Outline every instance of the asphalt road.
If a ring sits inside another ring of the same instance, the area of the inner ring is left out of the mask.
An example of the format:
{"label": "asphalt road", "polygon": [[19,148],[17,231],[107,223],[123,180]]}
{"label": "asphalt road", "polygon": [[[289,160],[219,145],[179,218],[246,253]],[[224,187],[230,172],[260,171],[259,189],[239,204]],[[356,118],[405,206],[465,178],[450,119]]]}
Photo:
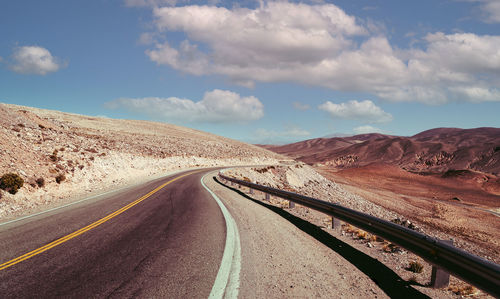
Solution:
{"label": "asphalt road", "polygon": [[[204,170],[179,178],[163,187],[147,198],[142,197],[160,186],[186,173],[154,181],[99,199],[87,201],[59,210],[5,225],[0,226],[0,265],[9,266],[0,271],[0,298],[101,298],[105,297],[120,298],[126,297],[185,298],[205,298],[209,295],[218,271],[224,250],[226,225],[223,216],[216,202],[200,183],[200,179],[208,171]],[[12,260],[32,251],[30,258],[23,260]]]}

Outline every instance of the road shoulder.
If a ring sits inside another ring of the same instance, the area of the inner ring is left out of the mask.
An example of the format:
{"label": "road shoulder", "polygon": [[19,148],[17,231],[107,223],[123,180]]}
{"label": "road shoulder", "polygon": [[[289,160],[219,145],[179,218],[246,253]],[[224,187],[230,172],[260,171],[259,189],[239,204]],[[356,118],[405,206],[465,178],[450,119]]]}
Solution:
{"label": "road shoulder", "polygon": [[206,176],[205,183],[223,202],[233,216],[239,229],[242,251],[242,264],[240,276],[240,288],[239,293],[242,298],[269,297],[332,297],[330,296],[349,298],[356,297],[387,298],[386,294],[368,277],[338,254],[301,230],[285,219],[276,215],[273,211],[246,198],[214,181],[213,177],[216,172]]}

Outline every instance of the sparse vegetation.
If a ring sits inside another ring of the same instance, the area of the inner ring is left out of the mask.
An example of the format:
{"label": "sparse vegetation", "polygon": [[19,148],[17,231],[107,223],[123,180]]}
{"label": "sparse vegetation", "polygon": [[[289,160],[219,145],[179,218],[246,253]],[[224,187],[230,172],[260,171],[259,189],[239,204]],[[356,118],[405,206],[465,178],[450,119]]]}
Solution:
{"label": "sparse vegetation", "polygon": [[57,183],[60,184],[61,182],[66,180],[66,178],[64,174],[59,174],[59,175],[55,177],[57,178],[55,178]]}
{"label": "sparse vegetation", "polygon": [[409,267],[406,269],[408,270],[415,273],[422,273],[424,266],[420,263],[417,261],[412,261],[409,263]]}
{"label": "sparse vegetation", "polygon": [[0,189],[4,190],[10,193],[11,194],[16,194],[19,189],[23,186],[24,182],[24,181],[18,174],[12,173],[8,173],[3,175],[0,179]]}
{"label": "sparse vegetation", "polygon": [[99,152],[95,149],[93,148],[84,149],[88,152],[93,153],[97,153]]}
{"label": "sparse vegetation", "polygon": [[401,248],[396,245],[389,242],[388,242],[384,244],[382,250],[387,253],[392,253],[401,251]]}
{"label": "sparse vegetation", "polygon": [[35,181],[38,187],[44,187],[45,183],[45,182],[44,178],[40,177],[41,178],[37,178],[36,181]]}
{"label": "sparse vegetation", "polygon": [[367,239],[367,234],[368,236],[367,232],[366,232],[362,230],[358,230],[356,233],[356,236],[360,239]]}
{"label": "sparse vegetation", "polygon": [[469,296],[474,295],[478,293],[478,290],[474,287],[470,285],[460,286],[452,285],[454,286],[451,286],[447,289],[458,295],[465,296]]}
{"label": "sparse vegetation", "polygon": [[266,166],[268,167],[258,168],[254,168],[255,171],[262,174],[263,173],[265,173],[272,169],[276,169],[275,168],[274,166]]}
{"label": "sparse vegetation", "polygon": [[58,155],[58,151],[56,148],[51,155],[49,155],[50,160],[54,162],[57,162],[59,159],[57,155]]}

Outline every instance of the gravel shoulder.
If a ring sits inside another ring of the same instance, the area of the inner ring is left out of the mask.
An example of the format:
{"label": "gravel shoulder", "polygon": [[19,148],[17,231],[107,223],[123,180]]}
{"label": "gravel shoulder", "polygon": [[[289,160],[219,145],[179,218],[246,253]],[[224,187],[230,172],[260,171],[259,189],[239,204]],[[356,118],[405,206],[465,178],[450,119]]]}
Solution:
{"label": "gravel shoulder", "polygon": [[[257,191],[251,195],[247,187],[226,186],[209,182],[216,192],[224,201],[238,223],[242,240],[244,269],[248,278],[247,284],[259,286],[243,293],[253,297],[263,295],[270,297],[313,297],[331,297],[332,293],[340,297],[361,297],[378,298],[386,296],[400,298],[460,298],[464,296],[478,298],[491,298],[490,296],[474,288],[454,277],[450,277],[450,287],[443,289],[433,289],[429,287],[432,266],[414,254],[347,224],[343,224],[341,235],[335,233],[330,226],[331,219],[323,214],[299,205],[289,209],[287,201],[272,196],[270,201],[265,201],[262,193]],[[303,194],[314,196],[308,192],[309,186],[293,186],[290,182],[293,173],[299,176],[312,174],[310,169],[292,166],[272,168],[265,172],[258,168],[238,168],[225,171],[242,179],[258,179],[260,184],[271,185],[286,189],[299,189]],[[346,201],[347,206],[360,206],[366,209],[375,205],[367,203],[358,196],[354,196],[331,181],[330,187],[324,190],[318,189],[316,195],[323,199]],[[408,270],[410,262],[417,262],[424,266],[420,274]],[[381,214],[382,218],[390,217],[393,213]],[[271,178],[263,178],[262,173]],[[377,214],[382,210],[378,209],[374,210]],[[299,285],[291,287],[296,281]],[[246,284],[242,283],[243,290]]]}
{"label": "gravel shoulder", "polygon": [[304,232],[296,226],[267,207],[252,201],[214,181],[213,176],[216,172],[206,177],[205,182],[209,188],[219,196],[234,217],[240,233],[242,252],[242,268],[240,276],[240,298],[301,298],[328,297],[351,298],[355,297],[384,298],[389,298],[371,279],[337,253]]}

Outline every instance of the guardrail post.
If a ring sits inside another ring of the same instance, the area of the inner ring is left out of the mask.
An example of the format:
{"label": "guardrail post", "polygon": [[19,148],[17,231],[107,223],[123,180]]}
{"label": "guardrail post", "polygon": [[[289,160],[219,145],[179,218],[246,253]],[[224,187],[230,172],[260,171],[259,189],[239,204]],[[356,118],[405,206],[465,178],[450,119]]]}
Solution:
{"label": "guardrail post", "polygon": [[[441,268],[438,267],[433,265],[432,267],[431,282],[431,287],[434,288],[443,288],[448,286],[449,284],[450,274]],[[442,240],[440,241],[451,245],[453,245],[453,241],[452,239],[450,240]]]}
{"label": "guardrail post", "polygon": [[341,232],[341,221],[339,219],[332,217],[331,218],[331,226],[334,231],[338,234],[342,233]]}
{"label": "guardrail post", "polygon": [[265,201],[270,201],[270,195],[267,193],[265,193]]}

